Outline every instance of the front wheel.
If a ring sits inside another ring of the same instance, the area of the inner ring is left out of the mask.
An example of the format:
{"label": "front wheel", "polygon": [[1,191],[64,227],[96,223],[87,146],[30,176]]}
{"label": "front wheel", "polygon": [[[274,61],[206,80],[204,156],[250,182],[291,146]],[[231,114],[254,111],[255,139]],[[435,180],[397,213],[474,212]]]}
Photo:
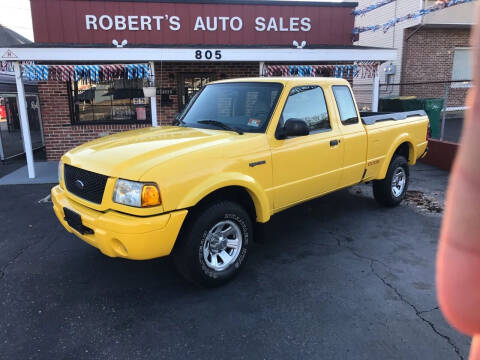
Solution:
{"label": "front wheel", "polygon": [[374,196],[377,202],[383,205],[392,207],[399,205],[404,198],[409,185],[409,169],[407,160],[402,156],[397,156],[391,161],[385,179],[381,180],[375,180],[373,183],[373,190]]}
{"label": "front wheel", "polygon": [[188,221],[179,241],[180,241],[173,254],[175,264],[180,273],[188,280],[196,284],[207,287],[213,287],[221,285],[233,278],[239,271],[240,267],[244,264],[248,249],[253,233],[253,227],[251,218],[242,206],[234,202],[228,201],[221,201],[193,211],[192,218]]}

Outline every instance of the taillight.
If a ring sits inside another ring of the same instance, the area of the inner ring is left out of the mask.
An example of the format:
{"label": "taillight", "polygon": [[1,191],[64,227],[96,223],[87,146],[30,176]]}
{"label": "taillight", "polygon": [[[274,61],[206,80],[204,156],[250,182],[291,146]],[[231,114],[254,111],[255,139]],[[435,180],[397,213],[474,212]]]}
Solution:
{"label": "taillight", "polygon": [[429,123],[427,130],[426,138],[427,142],[431,136],[431,127]]}

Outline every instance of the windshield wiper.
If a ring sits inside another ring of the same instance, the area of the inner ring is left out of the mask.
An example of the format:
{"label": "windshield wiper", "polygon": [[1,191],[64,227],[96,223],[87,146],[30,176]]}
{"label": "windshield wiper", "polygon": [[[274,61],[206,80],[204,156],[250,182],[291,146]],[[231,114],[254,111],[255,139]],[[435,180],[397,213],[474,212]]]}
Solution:
{"label": "windshield wiper", "polygon": [[174,119],[172,123],[173,126],[181,126],[185,124],[185,123],[182,119],[181,113],[177,113],[179,114],[176,114]]}
{"label": "windshield wiper", "polygon": [[238,134],[243,135],[243,131],[228,125],[222,122],[215,120],[199,120],[201,121],[197,121],[197,123],[202,124],[212,125],[216,126],[225,130],[237,132]]}
{"label": "windshield wiper", "polygon": [[181,126],[185,124],[183,120],[179,119],[174,119],[174,121],[172,123],[173,126]]}

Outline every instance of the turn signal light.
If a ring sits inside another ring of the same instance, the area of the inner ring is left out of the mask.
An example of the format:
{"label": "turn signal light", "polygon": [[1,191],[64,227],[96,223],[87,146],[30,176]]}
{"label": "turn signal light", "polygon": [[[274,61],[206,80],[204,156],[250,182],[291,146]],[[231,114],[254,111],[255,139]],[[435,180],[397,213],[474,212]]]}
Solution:
{"label": "turn signal light", "polygon": [[159,205],[161,203],[160,194],[158,189],[157,186],[153,185],[144,185],[142,190],[141,199],[141,206],[143,207]]}

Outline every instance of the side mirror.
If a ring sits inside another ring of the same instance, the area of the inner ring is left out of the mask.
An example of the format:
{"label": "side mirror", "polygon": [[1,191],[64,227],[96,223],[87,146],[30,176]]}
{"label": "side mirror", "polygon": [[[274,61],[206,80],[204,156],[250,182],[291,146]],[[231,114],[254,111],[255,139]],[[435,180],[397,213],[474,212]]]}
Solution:
{"label": "side mirror", "polygon": [[309,134],[309,129],[307,124],[304,120],[295,118],[289,118],[285,123],[283,129],[283,138],[288,137],[300,136],[304,136]]}

